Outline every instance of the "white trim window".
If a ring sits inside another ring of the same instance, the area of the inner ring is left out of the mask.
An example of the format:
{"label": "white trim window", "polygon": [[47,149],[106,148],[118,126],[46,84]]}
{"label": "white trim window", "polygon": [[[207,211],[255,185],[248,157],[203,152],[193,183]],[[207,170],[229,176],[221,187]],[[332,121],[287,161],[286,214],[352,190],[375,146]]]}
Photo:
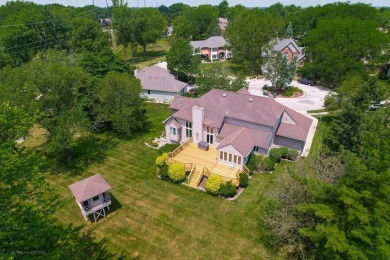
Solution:
{"label": "white trim window", "polygon": [[186,122],[186,137],[192,137],[192,122]]}
{"label": "white trim window", "polygon": [[206,127],[206,133],[207,131],[206,137],[207,143],[212,144],[213,144],[214,140],[213,128],[211,127]]}
{"label": "white trim window", "polygon": [[242,157],[238,155],[231,154],[226,152],[220,151],[219,154],[219,158],[222,162],[223,161],[236,164],[239,165],[241,165],[242,159]]}
{"label": "white trim window", "polygon": [[218,50],[218,48],[212,48],[212,52],[217,52]]}
{"label": "white trim window", "polygon": [[172,127],[170,127],[170,135],[176,136],[176,128]]}
{"label": "white trim window", "polygon": [[215,54],[213,55],[212,56],[213,61],[215,59],[217,59],[217,55]]}

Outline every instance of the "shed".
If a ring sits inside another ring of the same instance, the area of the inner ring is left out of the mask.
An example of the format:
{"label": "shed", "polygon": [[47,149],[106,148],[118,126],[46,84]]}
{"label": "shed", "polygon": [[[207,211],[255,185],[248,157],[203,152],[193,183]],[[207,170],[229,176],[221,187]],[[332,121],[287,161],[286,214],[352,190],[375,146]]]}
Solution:
{"label": "shed", "polygon": [[88,215],[93,214],[94,219],[95,223],[99,217],[106,217],[105,207],[109,210],[109,205],[111,204],[111,200],[108,192],[111,190],[111,187],[106,181],[100,174],[97,174],[72,184],[69,187],[77,202],[86,221],[88,220]]}

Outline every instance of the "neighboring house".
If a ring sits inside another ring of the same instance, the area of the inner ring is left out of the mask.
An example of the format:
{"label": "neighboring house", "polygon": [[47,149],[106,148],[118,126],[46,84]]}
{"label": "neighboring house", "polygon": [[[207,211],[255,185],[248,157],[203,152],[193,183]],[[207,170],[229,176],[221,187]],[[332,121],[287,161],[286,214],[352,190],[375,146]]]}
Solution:
{"label": "neighboring house", "polygon": [[168,27],[167,28],[165,35],[166,33],[166,36],[172,36],[173,30],[173,26],[172,25]]}
{"label": "neighboring house", "polygon": [[313,120],[289,108],[282,105],[271,98],[250,95],[244,88],[236,92],[214,89],[197,99],[182,97],[176,97],[169,106],[172,110],[172,115],[164,121],[166,138],[168,143],[181,143],[186,142],[191,138],[193,143],[206,142],[217,151],[215,156],[217,163],[242,169],[252,152],[268,155],[271,148],[275,146],[285,146],[303,153],[307,137]]}
{"label": "neighboring house", "polygon": [[181,96],[187,92],[188,84],[177,80],[175,76],[168,71],[168,70],[157,65],[153,65],[153,66],[145,68],[140,71],[136,70],[134,72],[134,76],[140,80],[143,90],[141,94],[144,97],[148,99],[153,100],[160,102],[169,102],[176,96]]}
{"label": "neighboring house", "polygon": [[111,25],[111,19],[109,18],[102,18],[104,19],[100,19],[100,23],[102,27],[107,27]]}
{"label": "neighboring house", "polygon": [[304,51],[304,47],[300,47],[296,44],[294,40],[290,38],[291,39],[281,39],[283,40],[278,39],[275,41],[277,41],[273,48],[273,51],[280,52],[283,56],[287,57],[289,62],[295,57],[296,57],[297,61],[297,67],[301,67],[303,66],[303,62],[305,58]]}
{"label": "neighboring house", "polygon": [[221,30],[222,35],[223,35],[228,25],[228,21],[227,18],[224,18],[220,17],[219,20],[219,26]]}
{"label": "neighboring house", "polygon": [[191,46],[193,47],[194,51],[194,55],[200,55],[204,58],[207,57],[211,61],[221,59],[226,59],[231,57],[232,55],[231,51],[226,48],[227,43],[225,39],[221,36],[213,36],[205,40],[197,41],[191,41]]}
{"label": "neighboring house", "polygon": [[88,220],[88,216],[93,214],[95,223],[99,217],[105,217],[106,213],[105,208],[107,207],[109,211],[109,205],[111,204],[111,200],[108,192],[111,190],[111,187],[99,173],[95,175],[90,177],[69,185],[69,187],[73,194],[80,209],[86,221]]}

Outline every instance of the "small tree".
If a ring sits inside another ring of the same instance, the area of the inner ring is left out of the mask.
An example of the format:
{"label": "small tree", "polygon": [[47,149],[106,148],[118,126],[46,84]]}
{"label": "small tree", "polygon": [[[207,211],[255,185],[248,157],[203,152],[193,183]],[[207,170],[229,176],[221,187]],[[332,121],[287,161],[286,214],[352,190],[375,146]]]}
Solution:
{"label": "small tree", "polygon": [[286,29],[286,35],[288,38],[292,38],[293,36],[293,29],[292,24],[290,21]]}
{"label": "small tree", "polygon": [[244,188],[248,186],[249,180],[249,178],[247,174],[243,172],[239,174],[239,186]]}
{"label": "small tree", "polygon": [[169,166],[168,171],[168,176],[171,181],[176,183],[184,181],[185,177],[186,177],[185,173],[185,169],[183,165],[179,163],[173,163]]}
{"label": "small tree", "polygon": [[270,80],[273,88],[286,88],[291,82],[294,76],[296,69],[296,58],[294,57],[292,61],[289,63],[287,57],[283,57],[280,52],[275,52],[270,55],[267,60],[265,64],[265,69],[264,73],[265,79]]}
{"label": "small tree", "polygon": [[232,183],[231,181],[228,182],[221,185],[219,193],[224,197],[228,198],[229,197],[234,197],[236,194],[236,188]]}
{"label": "small tree", "polygon": [[211,175],[208,179],[205,185],[205,190],[213,195],[218,195],[221,186],[222,180],[221,182],[221,177],[218,175]]}

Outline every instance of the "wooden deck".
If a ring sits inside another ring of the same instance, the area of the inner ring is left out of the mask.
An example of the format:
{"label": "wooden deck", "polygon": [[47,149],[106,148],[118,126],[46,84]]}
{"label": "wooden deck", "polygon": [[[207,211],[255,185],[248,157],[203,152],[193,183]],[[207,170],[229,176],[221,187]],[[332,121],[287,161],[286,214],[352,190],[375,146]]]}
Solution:
{"label": "wooden deck", "polygon": [[185,163],[192,163],[196,165],[197,169],[201,169],[205,167],[212,173],[217,174],[221,176],[229,179],[233,179],[237,178],[237,173],[240,172],[238,168],[232,169],[227,166],[218,163],[217,158],[217,149],[210,147],[208,151],[204,151],[198,148],[197,144],[191,143],[176,155],[173,159],[180,162]]}

